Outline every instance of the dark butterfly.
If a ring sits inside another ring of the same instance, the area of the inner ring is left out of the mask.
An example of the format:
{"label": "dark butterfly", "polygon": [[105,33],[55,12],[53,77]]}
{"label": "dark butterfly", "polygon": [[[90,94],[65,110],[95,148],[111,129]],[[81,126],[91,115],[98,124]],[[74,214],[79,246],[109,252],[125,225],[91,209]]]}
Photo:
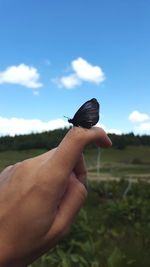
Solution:
{"label": "dark butterfly", "polygon": [[75,126],[80,126],[88,129],[95,125],[98,122],[99,118],[99,105],[98,101],[94,98],[84,103],[75,114],[73,118],[72,119],[68,119],[68,122],[73,124]]}

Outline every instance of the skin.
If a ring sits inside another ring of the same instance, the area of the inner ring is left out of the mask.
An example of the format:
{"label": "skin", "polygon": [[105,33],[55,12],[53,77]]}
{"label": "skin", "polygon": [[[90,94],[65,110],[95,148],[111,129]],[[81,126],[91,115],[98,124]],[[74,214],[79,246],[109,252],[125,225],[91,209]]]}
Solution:
{"label": "skin", "polygon": [[95,127],[88,129],[73,127],[66,135],[58,147],[34,158],[29,159],[8,167],[0,174],[0,266],[7,267],[25,267],[51,248],[68,232],[75,217],[85,201],[87,195],[86,184],[86,168],[82,153],[85,146],[89,143],[95,143],[101,147],[111,147],[111,141],[102,129]]}

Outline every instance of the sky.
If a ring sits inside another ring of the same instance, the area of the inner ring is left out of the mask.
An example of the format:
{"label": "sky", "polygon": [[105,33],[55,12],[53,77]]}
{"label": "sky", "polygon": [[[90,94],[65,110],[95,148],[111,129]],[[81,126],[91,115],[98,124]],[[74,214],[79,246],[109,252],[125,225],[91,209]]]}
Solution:
{"label": "sky", "polygon": [[65,116],[72,118],[80,106],[86,101],[95,97],[100,103],[100,118],[99,125],[104,128],[107,132],[121,134],[121,133],[150,134],[150,8],[150,1],[145,0],[33,0],[0,0],[0,135],[9,135],[24,134],[32,132],[39,132],[50,130],[69,125]]}

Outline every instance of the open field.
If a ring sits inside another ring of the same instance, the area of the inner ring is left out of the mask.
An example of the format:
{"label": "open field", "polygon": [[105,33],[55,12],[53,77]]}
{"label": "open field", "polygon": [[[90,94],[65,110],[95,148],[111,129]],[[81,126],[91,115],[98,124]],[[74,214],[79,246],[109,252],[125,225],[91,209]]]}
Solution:
{"label": "open field", "polygon": [[[92,149],[90,150],[86,149],[85,153],[85,157],[87,165],[88,171],[88,175],[89,179],[96,179],[100,180],[107,179],[116,179],[120,178],[137,179],[150,179],[150,146],[130,146],[123,150],[113,149],[115,148],[107,149]],[[33,157],[40,154],[45,152],[47,150],[39,149],[35,149],[33,150],[7,151],[0,152],[0,171],[9,165],[28,158]]]}
{"label": "open field", "polygon": [[[74,224],[69,235],[56,246],[56,247],[28,267],[129,267],[150,267],[150,173],[150,147],[141,146],[135,147],[131,146],[123,150],[118,150],[113,148],[100,150],[100,155],[98,149],[86,149],[85,153],[85,157],[88,169],[89,187],[89,192],[87,201],[80,213]],[[0,170],[11,164],[40,154],[45,152],[45,150],[24,150],[20,151],[12,151],[0,152]]]}
{"label": "open field", "polygon": [[147,181],[150,177],[150,147],[139,146],[135,147],[134,146],[130,146],[123,150],[113,149],[115,148],[107,149],[100,149],[99,151],[95,149],[92,151],[85,153],[85,156],[88,168],[88,175],[89,179],[104,180],[108,180],[124,178],[129,179],[147,179]]}
{"label": "open field", "polygon": [[12,164],[14,164],[25,159],[29,158],[34,157],[47,151],[45,150],[40,149],[36,149],[34,150],[26,150],[14,151],[16,150],[12,151],[8,151],[0,152],[0,171],[1,171],[6,167]]}

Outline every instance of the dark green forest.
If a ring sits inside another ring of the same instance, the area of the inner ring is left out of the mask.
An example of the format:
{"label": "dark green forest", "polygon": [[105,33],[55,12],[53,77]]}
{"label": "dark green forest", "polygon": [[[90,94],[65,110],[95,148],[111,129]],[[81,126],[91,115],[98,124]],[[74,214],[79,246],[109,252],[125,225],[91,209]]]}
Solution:
{"label": "dark green forest", "polygon": [[[26,135],[17,135],[13,137],[9,136],[6,136],[0,137],[0,151],[13,150],[17,150],[38,149],[46,149],[48,150],[53,148],[57,146],[68,131],[68,127],[63,129],[59,129],[51,131],[49,131],[41,133],[34,133]],[[123,149],[128,146],[130,145],[137,146],[143,145],[150,146],[150,136],[148,135],[134,135],[133,133],[129,133],[127,134],[118,135],[114,134],[109,134],[110,139],[112,140],[113,146],[115,148],[119,149]],[[92,148],[92,144],[90,147]]]}

